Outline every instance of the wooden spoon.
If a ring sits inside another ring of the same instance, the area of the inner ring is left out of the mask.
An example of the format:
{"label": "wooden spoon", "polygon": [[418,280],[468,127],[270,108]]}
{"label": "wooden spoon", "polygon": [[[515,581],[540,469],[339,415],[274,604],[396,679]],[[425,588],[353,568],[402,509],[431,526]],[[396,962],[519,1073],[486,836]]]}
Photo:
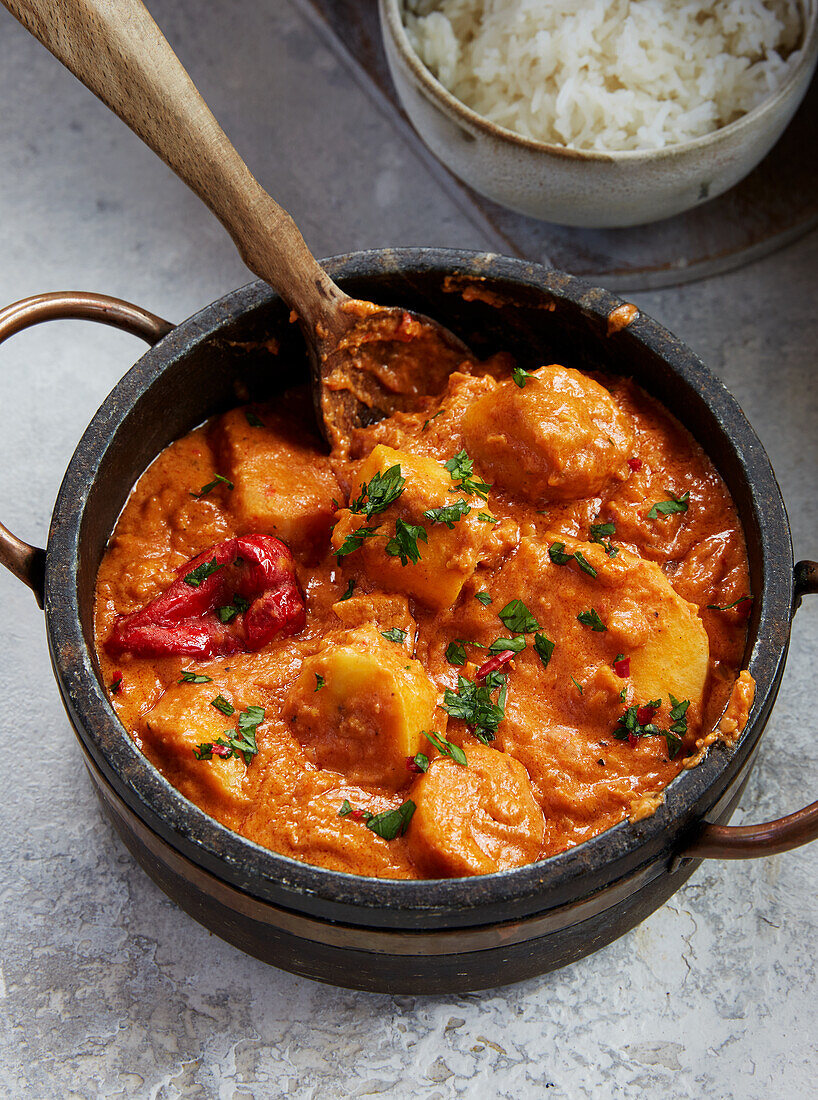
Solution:
{"label": "wooden spoon", "polygon": [[456,336],[427,317],[351,299],[332,281],[312,255],[291,216],[259,185],[217,122],[141,0],[0,0],[6,8],[154,151],[209,207],[230,234],[248,268],[272,286],[297,315],[310,353],[316,414],[329,444],[344,448],[352,430],[398,410],[414,407],[421,396],[440,392],[450,371],[472,355]]}

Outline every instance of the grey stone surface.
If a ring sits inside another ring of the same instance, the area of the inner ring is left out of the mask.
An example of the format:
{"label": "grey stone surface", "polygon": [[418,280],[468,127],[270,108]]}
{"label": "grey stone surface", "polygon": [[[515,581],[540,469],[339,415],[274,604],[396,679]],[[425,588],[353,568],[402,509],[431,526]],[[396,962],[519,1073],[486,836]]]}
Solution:
{"label": "grey stone surface", "polygon": [[[51,677],[40,615],[27,591],[5,573],[0,577],[2,702],[1,830],[0,1093],[37,1100],[74,1097],[420,1097],[731,1097],[815,1096],[818,845],[764,861],[704,864],[680,893],[627,937],[562,972],[488,994],[431,998],[374,996],[324,987],[259,964],[206,933],[167,900],[134,864],[100,815]],[[116,293],[176,320],[247,279],[221,228],[171,174],[3,12],[0,24],[0,303],[48,289],[82,288]],[[180,5],[162,0],[151,5],[209,102],[265,185],[291,209],[318,255],[382,243],[484,246],[488,243],[447,197],[298,6],[287,2]],[[797,556],[818,556],[816,318],[813,293],[818,266],[818,236],[737,272],[699,285],[634,296],[637,302],[694,346],[735,392],[771,454],[790,510]],[[66,322],[18,336],[0,352],[0,518],[25,538],[42,540],[63,469],[90,415],[141,349],[124,334]],[[798,614],[785,682],[737,822],[776,816],[812,800],[818,787],[814,682],[818,653],[818,600]]]}

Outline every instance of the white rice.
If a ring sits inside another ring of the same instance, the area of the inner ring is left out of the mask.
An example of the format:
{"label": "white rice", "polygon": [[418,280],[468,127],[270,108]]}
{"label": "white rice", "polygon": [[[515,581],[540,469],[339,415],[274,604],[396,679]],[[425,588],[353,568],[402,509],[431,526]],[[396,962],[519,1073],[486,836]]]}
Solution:
{"label": "white rice", "polygon": [[461,101],[492,122],[530,138],[573,148],[607,151],[660,148],[704,135],[742,116],[777,89],[798,60],[802,24],[798,0],[461,0],[406,0],[405,23],[411,43],[430,71]]}

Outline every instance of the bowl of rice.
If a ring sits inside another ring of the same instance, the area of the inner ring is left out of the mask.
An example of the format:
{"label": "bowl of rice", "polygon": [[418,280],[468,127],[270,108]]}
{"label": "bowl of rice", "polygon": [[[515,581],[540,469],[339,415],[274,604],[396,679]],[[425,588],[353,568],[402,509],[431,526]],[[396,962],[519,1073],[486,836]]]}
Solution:
{"label": "bowl of rice", "polygon": [[513,0],[379,0],[382,30],[389,67],[403,107],[424,142],[448,168],[482,195],[520,212],[558,224],[593,227],[638,225],[672,216],[720,194],[743,178],[773,148],[807,91],[818,57],[818,0]]}

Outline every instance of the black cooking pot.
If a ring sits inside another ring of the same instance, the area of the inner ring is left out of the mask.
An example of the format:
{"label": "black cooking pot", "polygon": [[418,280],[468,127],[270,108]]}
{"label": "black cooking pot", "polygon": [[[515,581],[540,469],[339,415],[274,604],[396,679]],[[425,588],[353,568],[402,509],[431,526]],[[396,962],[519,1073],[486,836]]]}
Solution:
{"label": "black cooking pot", "polygon": [[494,255],[411,248],[358,253],[326,261],[327,270],[349,294],[432,314],[481,354],[509,349],[525,367],[553,361],[630,376],[676,415],[704,447],[730,489],[745,529],[754,597],[745,661],[757,684],[749,722],[735,750],[716,743],[701,765],[676,777],[655,815],[635,824],[625,822],[566,852],[520,869],[460,880],[398,881],[369,879],[307,866],[264,849],[215,822],[173,788],[141,754],[119,722],[100,683],[93,645],[93,600],[96,574],[109,534],[135,480],[163,447],[215,413],[247,400],[263,400],[308,377],[303,343],[281,300],[262,282],[237,290],[176,327],[123,302],[92,295],[46,295],[0,311],[0,341],[27,325],[55,317],[88,317],[138,334],[154,346],[123,378],[96,413],[71,460],[56,502],[46,551],[34,549],[0,528],[0,560],[33,588],[45,611],[49,647],[58,684],[103,807],[132,853],[164,891],[207,928],[260,959],[315,979],[362,989],[411,993],[473,990],[505,984],[562,966],[603,946],[635,925],[677,891],[703,857],[742,858],[787,850],[818,836],[818,802],[781,821],[741,828],[725,827],[747,781],[782,674],[793,612],[805,592],[818,592],[818,565],[804,561],[793,569],[788,519],[768,457],[736,402],[691,351],[660,326],[642,315],[622,330],[609,332],[609,316],[620,300],[571,276]]}

